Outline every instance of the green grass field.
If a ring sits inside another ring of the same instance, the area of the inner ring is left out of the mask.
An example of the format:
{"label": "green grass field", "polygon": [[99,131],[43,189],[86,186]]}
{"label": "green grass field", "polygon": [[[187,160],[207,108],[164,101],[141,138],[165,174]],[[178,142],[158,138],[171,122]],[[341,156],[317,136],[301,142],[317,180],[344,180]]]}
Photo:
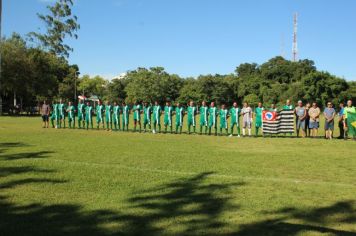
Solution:
{"label": "green grass field", "polygon": [[40,118],[22,118],[0,117],[0,235],[282,235],[356,235],[356,142],[336,140],[283,138],[233,138],[195,135],[145,134],[99,131],[42,129]]}

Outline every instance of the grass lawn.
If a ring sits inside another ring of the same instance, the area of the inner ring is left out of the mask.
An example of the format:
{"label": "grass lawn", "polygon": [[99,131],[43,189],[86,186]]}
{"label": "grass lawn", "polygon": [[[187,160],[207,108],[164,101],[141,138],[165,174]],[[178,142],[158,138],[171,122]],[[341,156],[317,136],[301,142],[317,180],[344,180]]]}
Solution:
{"label": "grass lawn", "polygon": [[194,235],[356,235],[356,141],[284,138],[233,138],[195,135],[145,134],[101,131],[41,129],[40,118],[20,118],[0,117],[0,235]]}

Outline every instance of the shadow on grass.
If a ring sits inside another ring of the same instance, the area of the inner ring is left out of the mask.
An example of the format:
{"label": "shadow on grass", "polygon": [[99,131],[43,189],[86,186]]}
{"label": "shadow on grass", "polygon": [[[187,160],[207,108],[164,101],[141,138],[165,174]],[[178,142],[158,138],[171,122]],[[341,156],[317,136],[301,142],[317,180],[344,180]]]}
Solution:
{"label": "shadow on grass", "polygon": [[343,235],[356,236],[356,231],[339,230],[324,225],[336,225],[345,224],[356,226],[356,212],[355,201],[341,201],[329,206],[323,207],[317,207],[307,210],[295,208],[285,208],[272,212],[264,212],[268,219],[239,226],[240,230],[231,235],[296,235],[312,233],[319,233],[329,235]]}
{"label": "shadow on grass", "polygon": [[[67,181],[45,178],[21,178],[21,174],[30,173],[49,173],[56,170],[45,170],[32,167],[0,167],[1,177],[14,176],[18,178],[0,184],[0,235],[76,235],[152,235],[156,236],[165,235],[265,235],[299,235],[305,233],[322,233],[330,235],[349,235],[356,236],[356,232],[339,229],[340,225],[347,226],[356,224],[356,212],[355,201],[343,201],[324,207],[316,207],[307,209],[295,208],[284,208],[276,211],[262,212],[262,220],[239,225],[238,219],[230,218],[240,210],[241,206],[232,203],[235,198],[232,191],[243,187],[245,183],[212,183],[206,179],[213,173],[203,173],[190,177],[178,179],[167,184],[135,193],[127,201],[127,207],[121,212],[116,212],[109,210],[85,210],[83,205],[75,204],[49,204],[37,203],[36,199],[28,199],[32,204],[19,204],[12,201],[9,189],[13,189],[19,186],[42,184],[63,184]],[[46,157],[42,152],[29,155],[33,157],[41,156]],[[5,160],[14,160],[12,157]]]}

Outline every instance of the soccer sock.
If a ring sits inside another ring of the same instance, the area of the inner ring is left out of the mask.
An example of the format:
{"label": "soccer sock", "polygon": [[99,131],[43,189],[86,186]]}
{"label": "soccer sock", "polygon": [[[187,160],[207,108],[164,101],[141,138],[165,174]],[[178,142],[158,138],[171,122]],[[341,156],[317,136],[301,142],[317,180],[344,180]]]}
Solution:
{"label": "soccer sock", "polygon": [[205,136],[207,134],[208,130],[208,126],[205,126]]}
{"label": "soccer sock", "polygon": [[245,136],[245,128],[242,129],[243,136]]}
{"label": "soccer sock", "polygon": [[55,121],[51,120],[52,127],[54,128],[55,126],[54,127],[54,122]]}
{"label": "soccer sock", "polygon": [[161,126],[162,125],[158,124],[159,133],[161,133]]}
{"label": "soccer sock", "polygon": [[226,132],[227,137],[229,135],[228,128],[226,128],[225,130]]}
{"label": "soccer sock", "polygon": [[240,135],[240,127],[238,125],[237,128],[238,135]]}
{"label": "soccer sock", "polygon": [[165,133],[167,133],[167,126],[165,124]]}
{"label": "soccer sock", "polygon": [[191,128],[189,124],[188,129],[188,134],[190,134],[190,133]]}
{"label": "soccer sock", "polygon": [[256,127],[255,133],[256,137],[257,135],[258,137],[259,127]]}
{"label": "soccer sock", "polygon": [[251,129],[248,129],[248,133],[250,137],[251,135]]}
{"label": "soccer sock", "polygon": [[234,126],[233,125],[230,129],[230,134],[233,135]]}
{"label": "soccer sock", "polygon": [[179,131],[180,129],[180,135],[182,132],[182,126],[180,126]]}
{"label": "soccer sock", "polygon": [[193,132],[196,133],[196,128],[197,127],[193,126]]}
{"label": "soccer sock", "polygon": [[203,127],[201,125],[200,128],[200,134],[202,134]]}
{"label": "soccer sock", "polygon": [[175,129],[176,133],[178,133],[178,126],[177,124]]}
{"label": "soccer sock", "polygon": [[211,127],[209,127],[209,131],[208,134],[211,135]]}

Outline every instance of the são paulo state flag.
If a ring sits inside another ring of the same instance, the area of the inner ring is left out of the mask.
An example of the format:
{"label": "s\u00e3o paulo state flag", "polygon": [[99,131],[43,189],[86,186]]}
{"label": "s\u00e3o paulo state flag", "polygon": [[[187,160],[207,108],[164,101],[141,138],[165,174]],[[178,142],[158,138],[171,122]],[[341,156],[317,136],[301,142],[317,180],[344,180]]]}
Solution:
{"label": "s\u00e3o paulo state flag", "polygon": [[262,116],[263,121],[276,121],[277,116],[277,112],[271,111],[263,111]]}

